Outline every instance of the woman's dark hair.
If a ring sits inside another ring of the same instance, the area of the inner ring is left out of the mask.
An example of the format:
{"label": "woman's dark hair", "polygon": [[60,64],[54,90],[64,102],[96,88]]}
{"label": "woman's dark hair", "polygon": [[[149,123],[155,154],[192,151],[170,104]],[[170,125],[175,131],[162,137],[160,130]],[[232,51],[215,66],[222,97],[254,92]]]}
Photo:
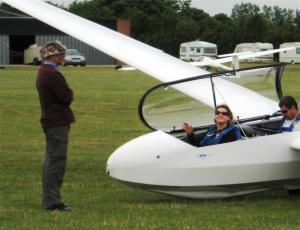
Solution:
{"label": "woman's dark hair", "polygon": [[233,115],[231,110],[230,110],[229,106],[226,105],[226,104],[223,104],[216,106],[215,110],[215,114],[219,108],[223,108],[226,109],[226,110],[228,114],[229,120],[229,124],[232,123],[233,119]]}
{"label": "woman's dark hair", "polygon": [[291,109],[294,105],[295,109],[298,109],[298,106],[296,100],[291,96],[285,96],[281,98],[279,103],[279,107],[285,106],[289,109]]}

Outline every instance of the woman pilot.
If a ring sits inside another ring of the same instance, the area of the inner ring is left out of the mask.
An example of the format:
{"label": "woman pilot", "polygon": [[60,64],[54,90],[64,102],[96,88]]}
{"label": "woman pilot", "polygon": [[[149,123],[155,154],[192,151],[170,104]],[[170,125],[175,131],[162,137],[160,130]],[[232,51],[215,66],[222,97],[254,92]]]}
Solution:
{"label": "woman pilot", "polygon": [[192,126],[188,123],[184,122],[183,128],[187,135],[188,141],[193,145],[199,147],[212,145],[225,143],[235,141],[241,138],[240,132],[238,128],[232,125],[233,115],[230,109],[227,105],[223,104],[219,105],[215,108],[215,116],[214,118],[215,124],[210,127],[205,135],[201,140],[197,140],[193,132]]}

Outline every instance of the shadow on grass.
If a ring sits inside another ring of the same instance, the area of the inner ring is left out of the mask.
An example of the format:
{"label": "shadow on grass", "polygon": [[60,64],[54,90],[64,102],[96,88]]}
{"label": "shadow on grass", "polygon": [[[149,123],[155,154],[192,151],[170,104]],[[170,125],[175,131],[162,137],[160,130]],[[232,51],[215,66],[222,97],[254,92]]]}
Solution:
{"label": "shadow on grass", "polygon": [[158,193],[147,192],[138,190],[132,190],[128,196],[122,196],[119,200],[120,202],[142,204],[140,203],[147,204],[158,204],[156,205],[165,204],[173,204],[171,203],[186,204],[218,203],[222,203],[226,204],[231,203],[256,202],[265,202],[282,201],[291,202],[300,201],[300,195],[296,195],[292,196],[288,194],[288,192],[282,190],[278,191],[269,191],[252,194],[236,196],[234,197],[221,198],[213,199],[201,199],[185,198],[168,195],[165,195]]}

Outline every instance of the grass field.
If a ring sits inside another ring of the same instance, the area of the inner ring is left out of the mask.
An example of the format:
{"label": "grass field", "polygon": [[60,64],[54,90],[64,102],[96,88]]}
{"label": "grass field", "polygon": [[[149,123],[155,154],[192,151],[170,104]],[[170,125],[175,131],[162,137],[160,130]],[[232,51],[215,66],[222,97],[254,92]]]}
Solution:
{"label": "grass field", "polygon": [[[63,68],[62,70],[75,94],[75,100],[72,106],[77,119],[71,130],[68,165],[62,192],[63,200],[71,205],[73,209],[70,213],[41,211],[41,179],[42,165],[44,158],[44,138],[39,122],[40,109],[35,86],[35,75],[38,68],[32,67],[17,68],[13,67],[8,67],[0,70],[0,229],[300,229],[300,198],[291,197],[284,191],[275,191],[228,199],[214,200],[187,200],[150,193],[130,188],[116,182],[105,174],[106,161],[111,153],[120,145],[148,131],[139,121],[137,113],[137,106],[139,99],[147,89],[157,82],[139,72],[126,72],[116,71],[112,68]],[[286,67],[285,73],[284,88],[288,89],[287,93],[294,95],[300,100],[300,64]]]}

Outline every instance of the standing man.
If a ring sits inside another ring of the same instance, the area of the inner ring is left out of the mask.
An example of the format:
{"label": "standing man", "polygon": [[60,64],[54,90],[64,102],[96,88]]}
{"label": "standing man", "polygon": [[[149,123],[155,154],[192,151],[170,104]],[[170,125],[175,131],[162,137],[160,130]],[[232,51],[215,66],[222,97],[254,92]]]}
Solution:
{"label": "standing man", "polygon": [[70,107],[70,105],[73,100],[73,92],[69,87],[64,77],[59,70],[60,65],[64,64],[65,48],[60,41],[53,41],[45,44],[40,51],[44,62],[38,71],[36,85],[39,96],[41,111],[41,117],[40,121],[45,134],[46,142],[46,148],[43,175],[43,202],[42,200],[43,209],[48,210],[70,211],[72,209],[69,206],[61,202],[61,198],[60,189],[62,184],[66,166],[67,155],[68,137],[70,126],[75,120],[73,113]]}
{"label": "standing man", "polygon": [[279,103],[280,111],[281,111],[283,115],[283,119],[282,119],[279,131],[280,133],[285,132],[300,131],[300,113],[296,100],[291,96],[285,96],[283,97],[282,97]]}

